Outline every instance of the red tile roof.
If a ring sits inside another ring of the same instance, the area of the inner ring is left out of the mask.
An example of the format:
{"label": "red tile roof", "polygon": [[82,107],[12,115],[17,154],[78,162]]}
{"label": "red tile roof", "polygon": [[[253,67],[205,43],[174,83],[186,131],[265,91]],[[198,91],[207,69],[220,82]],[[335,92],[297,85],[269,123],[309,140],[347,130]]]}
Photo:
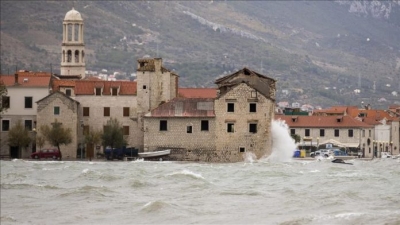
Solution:
{"label": "red tile roof", "polygon": [[214,98],[175,98],[170,101],[161,105],[155,109],[151,111],[150,115],[146,115],[146,117],[163,117],[161,118],[168,117],[215,117],[214,106]]}
{"label": "red tile roof", "polygon": [[[289,115],[291,116],[281,115],[275,115],[276,120],[280,119],[285,121],[288,126],[292,128],[301,128],[305,127],[314,128],[336,128],[334,127],[343,128],[369,128],[374,127],[359,120],[355,119],[350,116],[295,116]],[[337,122],[339,118],[342,118],[341,122]]]}
{"label": "red tile roof", "polygon": [[216,98],[217,94],[217,89],[215,88],[179,88],[178,91],[178,95],[179,97],[188,98]]}
{"label": "red tile roof", "polygon": [[33,87],[50,87],[51,74],[50,73],[40,72],[27,72],[23,71],[25,72],[17,72],[18,80],[18,84],[15,83],[15,79],[16,75],[0,75],[0,79],[3,81],[6,86]]}
{"label": "red tile roof", "polygon": [[52,90],[55,91],[60,91],[60,87],[75,87],[75,80],[58,80],[54,79],[52,82]]}
{"label": "red tile roof", "polygon": [[98,87],[102,87],[103,91],[102,95],[111,95],[111,88],[114,87],[118,87],[120,88],[119,93],[119,95],[136,95],[137,89],[137,84],[136,82],[128,81],[100,81],[82,80],[79,80],[75,81],[75,95],[94,95],[95,93],[95,88]]}

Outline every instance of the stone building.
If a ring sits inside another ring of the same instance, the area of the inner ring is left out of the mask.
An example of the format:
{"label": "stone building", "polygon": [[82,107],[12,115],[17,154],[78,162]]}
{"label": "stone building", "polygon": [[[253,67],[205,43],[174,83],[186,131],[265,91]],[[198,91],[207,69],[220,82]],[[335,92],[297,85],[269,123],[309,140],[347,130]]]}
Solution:
{"label": "stone building", "polygon": [[247,68],[245,68],[217,80],[217,95],[215,99],[192,98],[177,98],[154,109],[144,117],[144,151],[171,149],[170,159],[178,160],[207,161],[220,162],[233,162],[242,161],[246,152],[251,152],[258,158],[271,153],[271,122],[274,114],[275,96],[275,80],[264,76]]}
{"label": "stone building", "polygon": [[[72,142],[67,145],[61,145],[60,149],[62,153],[62,157],[65,159],[71,159],[76,158],[76,152],[79,140],[82,136],[79,128],[79,118],[81,117],[81,113],[79,111],[79,103],[68,96],[61,92],[53,92],[53,93],[38,101],[37,102],[37,135],[42,135],[41,130],[43,126],[47,126],[51,127],[55,123],[61,123],[64,128],[68,128],[71,130]],[[45,143],[44,147],[53,147],[49,143]]]}

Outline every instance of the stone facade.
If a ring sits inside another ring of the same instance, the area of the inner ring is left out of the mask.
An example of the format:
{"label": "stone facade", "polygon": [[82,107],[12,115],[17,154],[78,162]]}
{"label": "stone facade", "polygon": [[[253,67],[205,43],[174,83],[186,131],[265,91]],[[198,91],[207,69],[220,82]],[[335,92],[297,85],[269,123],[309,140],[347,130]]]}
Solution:
{"label": "stone facade", "polygon": [[[43,125],[51,126],[57,119],[57,122],[61,123],[64,128],[71,128],[72,142],[67,145],[60,145],[60,150],[61,150],[63,159],[72,159],[76,158],[78,142],[82,136],[79,132],[79,126],[80,128],[79,119],[80,115],[79,108],[79,102],[75,101],[64,94],[60,92],[55,92],[42,99],[37,102],[38,106],[37,125],[37,135],[41,135],[41,129]],[[53,146],[46,142],[44,148]]]}
{"label": "stone facade", "polygon": [[[271,153],[271,123],[274,110],[274,102],[259,93],[252,96],[252,93],[257,93],[257,90],[244,83],[240,83],[230,91],[215,100],[216,128],[215,136],[217,137],[216,144],[217,149],[221,156],[221,161],[242,161],[245,152],[253,152],[258,158]],[[234,109],[233,112],[228,112],[228,104],[233,105]],[[255,105],[255,112],[250,112],[250,104]],[[232,132],[230,132],[228,126],[233,126]],[[250,126],[253,126],[253,130],[250,131]]]}
{"label": "stone facade", "polygon": [[[81,126],[81,133],[85,127],[89,132],[96,130],[102,131],[108,120],[115,117],[120,122],[123,127],[128,127],[129,130],[127,135],[125,135],[129,147],[134,147],[140,149],[143,147],[143,134],[137,112],[137,97],[129,95],[127,96],[104,96],[82,95],[77,95],[74,99],[80,103],[79,108],[80,114],[83,115],[79,118]],[[110,112],[109,116],[105,116],[104,111],[105,107],[109,108]],[[89,114],[84,116],[83,112],[85,107]],[[102,152],[103,147],[99,145],[100,148],[97,148],[97,151]],[[128,108],[128,114],[124,114],[124,109]]]}
{"label": "stone facade", "polygon": [[[219,87],[219,94],[216,99],[175,99],[160,106],[153,110],[144,117],[144,151],[171,149],[170,160],[182,160],[216,162],[234,162],[243,161],[246,152],[251,152],[258,158],[271,154],[271,123],[274,113],[275,80],[268,78],[246,68],[245,68],[233,74],[220,79],[216,82]],[[208,119],[208,132],[201,131],[200,127],[203,120]]]}

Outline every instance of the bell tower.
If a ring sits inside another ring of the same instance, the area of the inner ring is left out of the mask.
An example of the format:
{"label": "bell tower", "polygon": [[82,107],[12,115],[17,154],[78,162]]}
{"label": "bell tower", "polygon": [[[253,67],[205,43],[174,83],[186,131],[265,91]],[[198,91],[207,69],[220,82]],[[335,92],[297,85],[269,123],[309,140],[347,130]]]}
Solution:
{"label": "bell tower", "polygon": [[61,78],[69,76],[81,76],[81,78],[85,78],[85,52],[84,37],[83,33],[84,31],[84,27],[83,20],[80,13],[73,8],[69,11],[68,11],[65,16],[63,23],[63,31],[62,50],[62,54],[60,72],[60,76]]}

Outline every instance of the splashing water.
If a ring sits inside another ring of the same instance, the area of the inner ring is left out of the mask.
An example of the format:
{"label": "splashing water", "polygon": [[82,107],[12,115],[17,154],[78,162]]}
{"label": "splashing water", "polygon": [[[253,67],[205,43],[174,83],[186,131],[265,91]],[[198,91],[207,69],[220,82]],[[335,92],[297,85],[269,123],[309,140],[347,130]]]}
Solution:
{"label": "splashing water", "polygon": [[257,156],[252,152],[246,152],[243,157],[244,158],[244,162],[248,163],[252,163],[256,161],[257,160]]}
{"label": "splashing water", "polygon": [[290,162],[297,147],[294,140],[293,139],[290,135],[289,132],[289,128],[285,121],[281,120],[273,120],[271,124],[272,136],[272,151],[271,155],[267,158],[268,161],[279,162]]}

